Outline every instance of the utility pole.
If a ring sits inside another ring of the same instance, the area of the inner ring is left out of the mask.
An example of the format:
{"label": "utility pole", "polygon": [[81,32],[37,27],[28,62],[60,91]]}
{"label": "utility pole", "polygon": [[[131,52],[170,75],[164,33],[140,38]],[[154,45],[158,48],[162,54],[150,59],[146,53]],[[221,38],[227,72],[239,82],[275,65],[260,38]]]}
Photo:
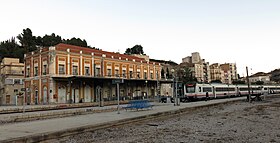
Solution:
{"label": "utility pole", "polygon": [[176,102],[176,106],[179,106],[178,99],[178,81],[177,77],[175,77],[176,83],[175,88]]}
{"label": "utility pole", "polygon": [[248,102],[251,102],[251,97],[250,84],[248,74],[248,67],[246,66],[247,82],[248,86],[248,91],[249,95],[247,97]]}
{"label": "utility pole", "polygon": [[117,82],[117,93],[118,103],[117,110],[117,114],[120,114],[119,108],[121,107],[119,106],[120,102],[119,91],[119,82]]}

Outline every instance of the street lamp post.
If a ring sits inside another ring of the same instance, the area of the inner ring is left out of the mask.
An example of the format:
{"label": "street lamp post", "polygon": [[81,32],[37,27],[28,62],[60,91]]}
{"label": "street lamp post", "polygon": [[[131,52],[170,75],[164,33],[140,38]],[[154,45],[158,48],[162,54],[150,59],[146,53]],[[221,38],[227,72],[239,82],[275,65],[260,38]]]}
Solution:
{"label": "street lamp post", "polygon": [[112,84],[116,84],[117,92],[117,114],[120,114],[120,88],[119,84],[122,83],[124,83],[124,80],[119,78],[117,79],[112,80]]}
{"label": "street lamp post", "polygon": [[146,85],[146,95],[147,97],[146,98],[148,99],[148,86],[147,85],[148,81],[147,80],[145,81]]}
{"label": "street lamp post", "polygon": [[120,103],[119,90],[119,82],[117,82],[117,96],[118,100],[117,98],[118,102],[117,100],[118,104],[117,109],[117,114],[120,114],[120,110],[119,112],[120,107]]}

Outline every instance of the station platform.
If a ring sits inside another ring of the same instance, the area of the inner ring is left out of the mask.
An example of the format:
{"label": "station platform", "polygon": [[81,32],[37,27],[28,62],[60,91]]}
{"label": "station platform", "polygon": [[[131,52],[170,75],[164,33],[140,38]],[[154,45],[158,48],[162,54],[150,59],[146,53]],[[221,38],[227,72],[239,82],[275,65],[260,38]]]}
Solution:
{"label": "station platform", "polygon": [[[0,106],[0,114],[5,114],[9,113],[22,112],[39,111],[50,110],[65,109],[72,108],[89,107],[95,107],[99,106],[99,103],[95,102],[93,103],[81,103],[63,104],[54,104],[40,105],[36,105],[14,106]],[[104,106],[107,106],[116,104],[116,100],[115,102],[103,102]],[[123,100],[121,103],[125,103]]]}
{"label": "station platform", "polygon": [[[61,137],[75,134],[80,133],[86,131],[93,131],[97,129],[105,128],[117,125],[121,125],[130,122],[139,121],[160,116],[164,116],[171,115],[194,109],[195,108],[206,107],[214,105],[221,104],[228,102],[233,102],[242,100],[246,101],[246,97],[239,97],[237,98],[230,98],[215,100],[203,101],[184,103],[180,103],[180,106],[176,106],[172,103],[161,103],[155,102],[151,104],[155,104],[154,105],[153,109],[146,109],[137,111],[135,110],[127,110],[129,111],[121,110],[118,112],[116,111],[117,105],[108,106],[100,107],[89,107],[83,110],[97,110],[100,112],[89,113],[91,114],[85,114],[60,118],[55,118],[44,120],[40,120],[25,122],[21,122],[13,124],[0,124],[0,142],[36,142],[50,140]],[[27,114],[30,114],[26,116],[33,116],[35,114],[40,114],[47,111],[41,111],[43,112],[15,113],[24,116]],[[0,115],[0,119],[9,118],[9,114]],[[48,114],[54,114],[55,111],[50,110]],[[125,104],[120,106],[126,106]]]}

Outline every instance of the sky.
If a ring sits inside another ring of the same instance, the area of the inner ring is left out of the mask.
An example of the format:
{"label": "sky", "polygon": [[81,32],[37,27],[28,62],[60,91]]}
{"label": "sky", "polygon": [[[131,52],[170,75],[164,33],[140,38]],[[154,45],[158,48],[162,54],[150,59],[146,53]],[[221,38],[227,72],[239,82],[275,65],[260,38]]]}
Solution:
{"label": "sky", "polygon": [[238,73],[242,76],[246,76],[246,65],[249,69],[249,74],[260,72],[269,72],[280,67],[279,59],[280,35],[280,0],[0,0],[0,41],[7,40],[22,33],[23,29],[30,28],[35,36],[43,36],[47,34],[55,33],[63,38],[70,38],[75,37],[84,39],[92,46],[107,51],[124,53],[126,49],[138,44],[143,46],[144,53],[153,59],[172,61],[177,63],[181,63],[183,58],[189,56],[194,52],[199,52],[201,57],[211,64],[216,63],[236,63]]}

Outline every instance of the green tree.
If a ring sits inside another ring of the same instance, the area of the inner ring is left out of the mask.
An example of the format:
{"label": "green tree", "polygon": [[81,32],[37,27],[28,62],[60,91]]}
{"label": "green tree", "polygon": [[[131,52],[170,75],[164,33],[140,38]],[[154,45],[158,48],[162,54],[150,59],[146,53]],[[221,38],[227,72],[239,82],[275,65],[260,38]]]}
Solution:
{"label": "green tree", "polygon": [[136,45],[131,48],[127,48],[124,54],[130,55],[133,54],[137,54],[144,55],[143,47],[140,45]]}
{"label": "green tree", "polygon": [[74,37],[70,39],[66,39],[66,41],[64,38],[63,43],[68,44],[79,46],[85,47],[89,47],[87,44],[86,40],[81,40],[80,38],[76,38]]}
{"label": "green tree", "polygon": [[[51,35],[45,35],[42,39],[42,46],[46,46],[46,47],[51,46],[58,45],[56,44],[62,43],[62,40],[60,36],[59,35],[55,35],[53,32]],[[37,39],[39,38],[38,36]]]}
{"label": "green tree", "polygon": [[132,54],[131,49],[132,48],[127,48],[124,54],[131,55]]}
{"label": "green tree", "polygon": [[24,47],[25,51],[25,52],[29,52],[33,51],[37,49],[36,46],[36,37],[32,35],[32,33],[31,29],[27,28],[25,29],[23,29],[23,33],[19,34],[17,37],[19,40],[20,44]]}
{"label": "green tree", "polygon": [[176,74],[180,81],[182,81],[184,84],[189,83],[197,82],[197,79],[194,77],[193,77],[191,69],[187,67],[180,67],[182,68],[178,68],[176,72]]}
{"label": "green tree", "polygon": [[37,36],[39,37],[36,37],[35,41],[37,46],[43,46],[43,40],[41,36]]}
{"label": "green tree", "polygon": [[21,62],[23,61],[24,53],[24,49],[19,46],[15,40],[15,38],[13,37],[9,40],[7,40],[0,43],[0,49],[1,57],[2,57],[19,58]]}
{"label": "green tree", "polygon": [[17,44],[15,38],[6,41],[0,42],[0,56],[5,57],[9,57],[20,58],[21,61],[23,61],[24,53],[30,52],[38,49],[36,48],[39,47],[44,47],[58,45],[56,44],[62,43],[74,45],[79,46],[93,48],[90,46],[88,46],[86,40],[81,40],[80,38],[76,38],[74,37],[70,39],[62,40],[61,36],[57,35],[53,33],[50,35],[45,35],[44,37],[38,36],[39,37],[33,36],[32,32],[30,28],[23,29],[23,32],[16,37],[21,45]]}

